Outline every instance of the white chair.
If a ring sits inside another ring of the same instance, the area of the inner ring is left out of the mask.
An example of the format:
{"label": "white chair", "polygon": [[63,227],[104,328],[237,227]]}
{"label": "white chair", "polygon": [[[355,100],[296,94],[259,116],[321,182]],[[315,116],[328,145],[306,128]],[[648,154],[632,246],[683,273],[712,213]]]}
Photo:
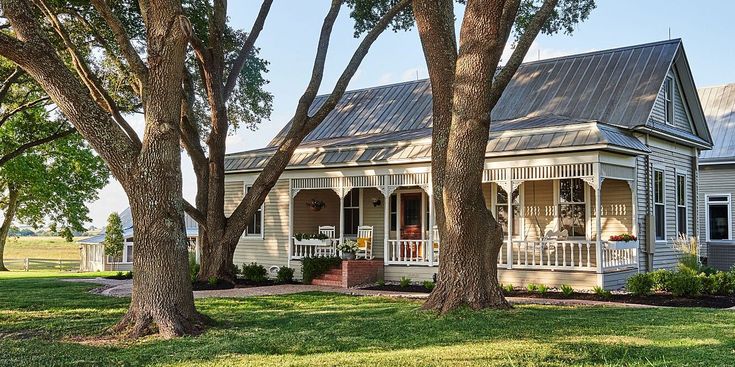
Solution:
{"label": "white chair", "polygon": [[315,252],[316,256],[333,256],[336,252],[335,241],[335,237],[336,231],[335,226],[318,226],[318,234],[323,234],[327,236],[326,245],[316,245]]}
{"label": "white chair", "polygon": [[373,238],[373,233],[374,231],[373,226],[358,226],[357,231],[357,243],[358,249],[356,253],[356,258],[363,258],[369,260],[373,258],[372,250]]}
{"label": "white chair", "polygon": [[439,233],[438,226],[434,226],[433,229],[433,242],[431,246],[433,253],[433,259],[435,262],[438,261],[439,257],[440,249],[440,238]]}

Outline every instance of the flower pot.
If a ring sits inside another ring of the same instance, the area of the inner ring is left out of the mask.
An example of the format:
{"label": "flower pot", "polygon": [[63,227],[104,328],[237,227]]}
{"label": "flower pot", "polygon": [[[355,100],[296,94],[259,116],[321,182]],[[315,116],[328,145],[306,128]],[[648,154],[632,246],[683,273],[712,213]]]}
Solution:
{"label": "flower pot", "polygon": [[353,260],[357,257],[356,256],[354,252],[342,252],[341,254],[341,258],[344,260]]}
{"label": "flower pot", "polygon": [[311,211],[316,212],[320,211],[322,208],[323,207],[315,206],[310,206]]}
{"label": "flower pot", "polygon": [[608,249],[618,250],[629,249],[635,249],[639,247],[639,241],[635,240],[637,241],[608,241],[607,246]]}

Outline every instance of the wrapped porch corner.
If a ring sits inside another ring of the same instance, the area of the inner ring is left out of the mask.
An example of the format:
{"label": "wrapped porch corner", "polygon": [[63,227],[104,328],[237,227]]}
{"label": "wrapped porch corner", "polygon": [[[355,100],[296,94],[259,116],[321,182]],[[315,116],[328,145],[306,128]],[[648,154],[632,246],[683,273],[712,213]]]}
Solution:
{"label": "wrapped porch corner", "polygon": [[[566,163],[580,158],[553,159],[563,161],[554,165],[539,159],[527,161],[522,165],[487,162],[483,177],[483,189],[488,208],[503,226],[505,238],[498,260],[498,274],[500,282],[520,286],[536,283],[557,287],[564,283],[580,289],[588,289],[598,285],[607,288],[620,288],[628,277],[639,271],[638,242],[623,243],[607,241],[610,236],[625,233],[637,235],[636,178],[634,161],[600,162],[600,156],[594,155],[595,161],[580,163]],[[300,260],[307,256],[336,255],[338,246],[348,240],[364,243],[369,232],[370,250],[360,256],[383,261],[385,281],[397,281],[404,277],[417,281],[433,279],[441,259],[441,240],[434,224],[434,210],[431,198],[431,179],[428,167],[418,167],[406,171],[364,175],[303,178],[289,178],[289,266],[300,268]],[[326,233],[326,239],[315,241],[303,241],[304,233]],[[324,205],[317,211],[308,204],[320,201]],[[368,227],[370,232],[359,231]]]}

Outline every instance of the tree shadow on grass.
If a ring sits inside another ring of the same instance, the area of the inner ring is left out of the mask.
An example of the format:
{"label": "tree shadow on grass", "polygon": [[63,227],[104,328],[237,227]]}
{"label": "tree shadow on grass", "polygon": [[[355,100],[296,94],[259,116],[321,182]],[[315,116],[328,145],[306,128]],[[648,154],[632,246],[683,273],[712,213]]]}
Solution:
{"label": "tree shadow on grass", "polygon": [[[94,335],[122,315],[129,301],[87,294],[88,285],[50,283],[33,288],[22,284],[12,288],[28,292],[22,299],[13,301],[0,300],[0,330],[39,327],[49,330],[54,338],[30,340],[0,339],[0,348],[8,350],[2,363],[14,362],[18,365],[32,365],[45,359],[59,365],[110,364],[114,365],[263,363],[276,365],[290,363],[358,364],[367,360],[377,364],[429,364],[452,363],[486,365],[526,364],[553,365],[583,364],[598,365],[668,365],[675,364],[718,365],[733,358],[735,312],[698,309],[643,309],[592,307],[521,306],[509,311],[488,310],[480,312],[462,310],[440,317],[432,313],[420,311],[420,302],[372,297],[358,297],[327,293],[310,293],[237,299],[197,299],[197,308],[218,322],[202,336],[169,340],[154,339],[111,345],[86,345],[62,340],[72,335]],[[7,290],[0,283],[0,294]],[[38,303],[29,299],[40,297]]]}

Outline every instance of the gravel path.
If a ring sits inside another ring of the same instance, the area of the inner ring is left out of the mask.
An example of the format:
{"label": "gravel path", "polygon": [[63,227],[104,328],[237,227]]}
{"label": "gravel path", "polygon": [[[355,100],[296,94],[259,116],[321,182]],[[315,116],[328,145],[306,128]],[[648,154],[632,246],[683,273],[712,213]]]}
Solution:
{"label": "gravel path", "polygon": [[[218,290],[194,291],[194,298],[207,298],[211,297],[222,298],[240,298],[258,296],[281,295],[308,292],[327,292],[361,296],[378,296],[417,299],[425,299],[429,295],[425,293],[419,293],[384,291],[370,290],[354,288],[349,289],[310,285],[288,284],[281,285],[245,288],[238,288]],[[656,308],[660,306],[583,300],[545,299],[518,297],[506,297],[510,302],[516,304],[534,304],[568,306],[608,306],[632,308]],[[91,278],[87,279],[64,279],[63,281],[100,284],[104,286],[91,291],[105,296],[124,297],[130,296],[132,289],[132,280],[114,280],[102,278]]]}

